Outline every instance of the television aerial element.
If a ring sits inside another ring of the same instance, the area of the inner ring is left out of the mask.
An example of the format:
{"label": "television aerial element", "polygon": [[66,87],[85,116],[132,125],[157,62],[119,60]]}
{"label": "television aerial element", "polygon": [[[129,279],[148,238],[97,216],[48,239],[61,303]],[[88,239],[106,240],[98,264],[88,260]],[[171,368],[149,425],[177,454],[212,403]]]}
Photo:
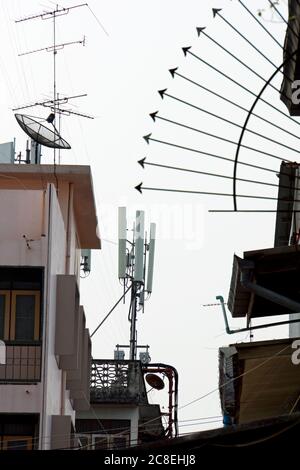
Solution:
{"label": "television aerial element", "polygon": [[[53,53],[53,96],[52,100],[47,100],[16,108],[12,111],[17,111],[21,109],[29,108],[35,106],[50,107],[51,113],[46,120],[49,124],[53,124],[53,129],[45,126],[41,124],[39,119],[33,118],[24,115],[16,114],[16,118],[19,124],[26,133],[31,137],[34,142],[54,149],[53,155],[54,157],[54,166],[56,163],[56,149],[58,149],[58,161],[60,164],[61,150],[70,149],[71,147],[61,136],[61,115],[75,115],[91,119],[95,119],[92,116],[68,109],[59,107],[62,104],[66,104],[72,99],[87,96],[83,94],[73,96],[61,97],[57,91],[57,85],[56,62],[58,52],[68,46],[79,44],[85,45],[85,35],[82,40],[78,40],[57,44],[56,23],[58,17],[68,14],[70,11],[80,7],[89,6],[86,4],[78,4],[67,8],[58,6],[52,11],[48,11],[15,20],[15,23],[25,22],[31,20],[40,19],[53,21],[53,42],[51,46],[36,49],[19,54],[19,56],[24,56],[29,54],[38,53],[45,51]],[[57,115],[59,116],[58,131],[53,123]],[[35,163],[41,162],[37,153],[35,159]]]}
{"label": "television aerial element", "polygon": [[[52,114],[46,119],[37,118],[33,119],[32,117],[26,115],[20,114],[15,114],[15,117],[18,123],[25,133],[33,140],[39,144],[48,147],[56,149],[71,149],[71,147],[67,141],[62,138],[55,127],[53,123]],[[53,130],[40,123],[44,121],[47,122],[53,126]],[[39,121],[36,119],[42,119]]]}

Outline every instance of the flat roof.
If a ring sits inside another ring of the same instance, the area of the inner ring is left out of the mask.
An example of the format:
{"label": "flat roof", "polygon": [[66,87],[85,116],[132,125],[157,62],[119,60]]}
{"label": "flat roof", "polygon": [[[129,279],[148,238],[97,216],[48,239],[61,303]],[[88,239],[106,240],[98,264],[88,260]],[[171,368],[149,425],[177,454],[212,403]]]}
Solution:
{"label": "flat roof", "polygon": [[81,248],[101,249],[101,242],[97,235],[98,225],[91,170],[90,166],[84,165],[55,165],[17,164],[0,164],[0,189],[45,189],[48,182],[56,185],[56,181],[63,183],[72,183],[74,186],[74,210],[80,244]]}

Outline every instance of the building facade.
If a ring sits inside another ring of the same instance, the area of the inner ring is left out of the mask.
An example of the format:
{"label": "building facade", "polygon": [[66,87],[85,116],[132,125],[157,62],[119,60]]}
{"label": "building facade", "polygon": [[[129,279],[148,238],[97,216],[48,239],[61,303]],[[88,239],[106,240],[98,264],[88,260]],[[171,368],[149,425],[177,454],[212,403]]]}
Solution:
{"label": "building facade", "polygon": [[86,326],[84,310],[80,303],[79,281],[80,279],[81,249],[100,249],[100,240],[97,233],[97,220],[90,167],[84,166],[20,165],[0,164],[0,213],[2,222],[0,232],[0,338],[5,344],[5,364],[0,364],[0,449],[47,449],[68,448],[76,446],[71,436],[74,430],[76,412],[89,409],[89,398],[91,347],[89,332]]}

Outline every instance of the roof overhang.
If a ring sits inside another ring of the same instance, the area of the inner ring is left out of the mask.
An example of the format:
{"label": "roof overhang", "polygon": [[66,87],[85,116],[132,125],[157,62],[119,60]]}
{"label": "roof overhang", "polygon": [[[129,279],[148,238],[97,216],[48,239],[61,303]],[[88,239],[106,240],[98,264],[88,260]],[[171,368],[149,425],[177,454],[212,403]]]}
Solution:
{"label": "roof overhang", "polygon": [[295,302],[300,302],[299,278],[300,272],[300,244],[253,251],[244,252],[244,259],[234,255],[232,274],[228,303],[228,307],[233,317],[242,317],[247,316],[251,318],[294,313],[298,312],[262,297],[253,292],[242,285],[241,278],[244,264],[248,262],[253,266],[252,273],[252,283],[253,283],[277,293]]}
{"label": "roof overhang", "polygon": [[[142,455],[152,454],[156,455],[171,454],[181,455],[181,459],[186,453],[186,457],[194,454],[198,456],[198,460],[204,460],[207,456],[209,462],[215,462],[219,465],[220,457],[230,464],[242,462],[240,456],[249,457],[249,461],[258,462],[257,456],[261,457],[263,450],[268,459],[268,462],[273,461],[271,456],[292,455],[298,445],[299,440],[300,418],[300,414],[296,413],[290,416],[284,416],[263,420],[256,421],[251,423],[229,426],[211,430],[194,432],[171,439],[162,439],[157,442],[152,442],[132,448],[131,453],[136,455],[139,451]],[[283,447],[285,451],[283,454]]]}
{"label": "roof overhang", "polygon": [[46,189],[48,183],[58,184],[68,183],[73,184],[74,192],[74,211],[79,240],[81,248],[101,249],[101,242],[98,236],[98,226],[91,170],[89,166],[75,165],[58,165],[54,167],[53,165],[36,165],[32,164],[28,165],[4,164],[0,164],[0,189]]}

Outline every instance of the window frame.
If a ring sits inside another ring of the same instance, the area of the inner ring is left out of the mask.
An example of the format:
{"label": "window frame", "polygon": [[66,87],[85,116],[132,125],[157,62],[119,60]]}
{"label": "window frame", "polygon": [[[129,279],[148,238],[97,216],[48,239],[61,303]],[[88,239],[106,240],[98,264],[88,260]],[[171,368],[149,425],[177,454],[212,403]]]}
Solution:
{"label": "window frame", "polygon": [[[8,446],[7,445],[8,442],[15,442],[16,444],[16,449],[10,449],[13,450],[33,450],[33,437],[29,435],[23,435],[25,436],[19,435],[4,435],[0,437],[2,445],[1,448],[3,450],[9,450]],[[22,441],[28,442],[27,443],[26,447],[24,446],[18,448],[18,446],[17,442],[21,442]]]}
{"label": "window frame", "polygon": [[4,335],[3,340],[5,341],[9,340],[10,334],[10,321],[11,301],[11,291],[7,290],[0,290],[0,296],[4,295],[5,299],[4,319]]}
{"label": "window frame", "polygon": [[17,296],[20,295],[26,296],[26,295],[35,297],[34,325],[34,335],[33,341],[38,341],[40,338],[40,291],[36,290],[12,290],[11,293],[10,321],[9,336],[10,341],[18,341],[15,339],[16,331],[16,312]]}
{"label": "window frame", "polygon": [[114,439],[116,438],[120,438],[125,440],[127,444],[123,447],[125,448],[129,446],[130,438],[130,437],[128,433],[124,434],[117,434],[119,433],[113,434],[101,434],[97,433],[96,435],[95,433],[91,435],[92,439],[92,449],[95,450],[97,449],[97,440],[99,439],[103,440],[103,446],[101,446],[101,449],[105,449],[104,446],[105,442],[106,444],[106,450],[118,450],[113,446],[114,444]]}

